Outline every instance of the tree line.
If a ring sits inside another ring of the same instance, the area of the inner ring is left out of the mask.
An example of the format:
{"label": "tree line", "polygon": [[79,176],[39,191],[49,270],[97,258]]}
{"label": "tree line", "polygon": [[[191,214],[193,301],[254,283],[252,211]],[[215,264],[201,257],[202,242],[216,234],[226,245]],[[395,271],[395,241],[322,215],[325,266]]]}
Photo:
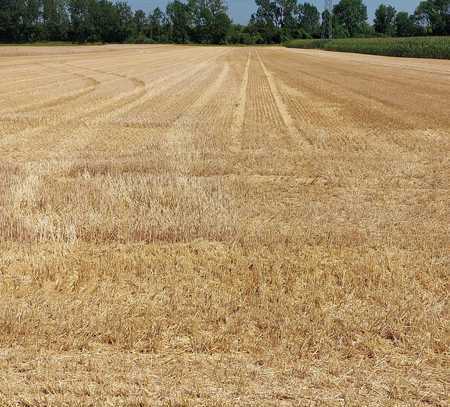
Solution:
{"label": "tree line", "polygon": [[276,43],[298,38],[336,38],[359,37],[392,36],[445,35],[450,35],[450,0],[429,0],[421,1],[413,14],[400,11],[389,5],[382,4],[376,9],[374,23],[369,25],[367,7],[362,0],[340,0],[333,8],[332,13],[325,11],[321,14],[315,6],[309,3],[299,3],[295,0],[256,0],[257,12],[252,16],[248,25],[244,29],[256,38],[256,42],[269,43]]}
{"label": "tree line", "polygon": [[362,0],[341,0],[333,7],[332,14],[327,11],[322,13],[311,3],[294,0],[255,0],[257,9],[246,26],[232,23],[224,0],[176,0],[169,2],[165,10],[157,8],[146,14],[143,10],[133,11],[126,2],[106,0],[0,0],[0,42],[69,41],[81,43],[96,42],[121,43],[125,42],[144,43],[266,44],[300,38],[393,36],[450,35],[450,0],[422,0],[413,14],[399,11],[389,5],[382,4],[377,8],[372,26],[368,21],[367,8]]}

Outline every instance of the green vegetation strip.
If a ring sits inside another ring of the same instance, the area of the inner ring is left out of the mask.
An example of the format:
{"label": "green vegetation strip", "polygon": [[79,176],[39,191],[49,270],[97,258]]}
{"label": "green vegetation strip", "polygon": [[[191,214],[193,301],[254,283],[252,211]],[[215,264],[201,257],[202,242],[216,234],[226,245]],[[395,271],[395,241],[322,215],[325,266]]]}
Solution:
{"label": "green vegetation strip", "polygon": [[450,36],[444,37],[419,37],[397,38],[355,38],[324,40],[320,39],[294,40],[285,43],[284,45],[289,48],[322,49],[331,51],[348,52],[379,55],[405,57],[446,59],[450,59]]}

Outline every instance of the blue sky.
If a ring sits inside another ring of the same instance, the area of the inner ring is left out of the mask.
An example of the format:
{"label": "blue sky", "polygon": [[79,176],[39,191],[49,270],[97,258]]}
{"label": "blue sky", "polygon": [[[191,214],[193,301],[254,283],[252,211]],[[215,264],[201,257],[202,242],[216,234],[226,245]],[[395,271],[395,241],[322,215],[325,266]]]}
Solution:
{"label": "blue sky", "polygon": [[[234,21],[240,23],[246,23],[248,20],[251,14],[255,9],[255,5],[254,0],[227,0],[231,10],[231,14]],[[418,4],[420,0],[364,0],[365,4],[368,6],[369,18],[372,19],[374,15],[374,11],[378,5],[382,3],[386,4],[390,4],[395,7],[399,11],[407,11],[412,12]],[[168,0],[128,0],[129,4],[135,9],[141,9],[148,11],[159,5],[164,10]],[[320,10],[323,6],[325,0],[301,0],[298,2],[309,2],[315,4]],[[335,0],[336,3],[339,0]]]}

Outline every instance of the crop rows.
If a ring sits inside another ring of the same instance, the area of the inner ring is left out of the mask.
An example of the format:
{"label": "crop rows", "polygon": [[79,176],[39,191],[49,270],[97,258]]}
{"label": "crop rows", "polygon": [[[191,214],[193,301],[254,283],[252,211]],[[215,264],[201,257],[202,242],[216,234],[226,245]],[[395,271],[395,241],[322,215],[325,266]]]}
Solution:
{"label": "crop rows", "polygon": [[450,59],[450,36],[444,37],[427,37],[383,38],[357,38],[324,40],[323,39],[291,40],[284,45],[289,48],[322,49],[332,51],[347,52],[378,55],[417,58],[427,58]]}

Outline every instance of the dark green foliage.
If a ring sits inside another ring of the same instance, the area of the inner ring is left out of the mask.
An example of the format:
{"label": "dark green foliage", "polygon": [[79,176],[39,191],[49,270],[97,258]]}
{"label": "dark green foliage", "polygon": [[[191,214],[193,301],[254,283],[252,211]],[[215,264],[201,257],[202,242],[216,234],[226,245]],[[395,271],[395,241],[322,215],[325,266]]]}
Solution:
{"label": "dark green foliage", "polygon": [[228,32],[226,40],[227,43],[232,44],[252,45],[259,44],[264,44],[264,40],[262,36],[257,31],[253,31],[249,30],[249,27],[244,26],[236,24],[232,24]]}
{"label": "dark green foliage", "polygon": [[450,37],[439,37],[421,37],[399,38],[358,38],[346,39],[324,40],[294,40],[284,44],[290,48],[312,48],[323,49],[333,51],[350,52],[390,56],[406,57],[429,58],[450,59]]}
{"label": "dark green foliage", "polygon": [[415,14],[420,23],[425,26],[430,34],[439,35],[446,35],[450,34],[450,0],[427,0],[425,1],[421,1],[416,10]]}
{"label": "dark green foliage", "polygon": [[144,31],[144,38],[147,38],[152,41],[157,42],[167,42],[168,40],[167,30],[164,28],[168,26],[168,23],[164,14],[158,6],[153,11],[153,13],[149,14],[147,25]]}
{"label": "dark green foliage", "polygon": [[298,0],[255,0],[257,9],[246,26],[232,24],[226,5],[226,0],[170,0],[164,13],[159,7],[148,14],[141,10],[133,11],[125,1],[115,0],[0,0],[0,42],[8,43],[46,41],[71,41],[77,43],[104,42],[111,43],[161,43],[244,44],[248,45],[277,43],[298,39],[396,36],[400,37],[434,35],[450,35],[450,0],[422,0],[413,15],[402,12],[397,13],[393,7],[383,4],[378,7],[373,27],[367,23],[367,10],[363,0],[340,0],[333,9],[333,13],[324,12],[321,16],[317,8],[311,3]]}
{"label": "dark green foliage", "polygon": [[255,38],[261,38],[262,42],[269,44],[288,40],[294,38],[308,38],[320,36],[320,14],[317,8],[313,5],[309,3],[297,3],[297,0],[255,0],[257,7],[256,13],[252,15],[247,30],[248,34]]}
{"label": "dark green foliage", "polygon": [[62,41],[67,40],[69,25],[69,17],[66,8],[66,2],[59,0],[43,0],[42,19],[42,35],[41,39],[44,39],[48,41]]}
{"label": "dark green foliage", "polygon": [[423,28],[416,23],[416,18],[412,15],[410,15],[406,12],[398,12],[395,18],[395,32],[398,37],[405,37],[419,35],[423,32]]}
{"label": "dark green foliage", "polygon": [[166,14],[157,8],[147,16],[143,10],[133,11],[126,2],[107,0],[0,0],[0,42],[69,41],[80,43],[93,42],[137,42],[141,43],[170,42],[186,43],[190,42],[211,43],[225,43],[231,24],[224,1],[220,0],[188,0],[188,2],[174,0],[167,5]]}
{"label": "dark green foliage", "polygon": [[189,31],[191,41],[202,43],[211,43],[220,44],[226,42],[227,35],[231,27],[231,21],[227,13],[227,10],[223,0],[189,0],[187,4],[191,18],[191,23]]}
{"label": "dark green foliage", "polygon": [[42,26],[39,20],[42,13],[42,0],[0,0],[0,41],[7,41],[24,42],[33,41],[39,39],[41,35]]}
{"label": "dark green foliage", "polygon": [[389,36],[393,36],[395,33],[395,23],[396,11],[394,7],[381,4],[377,9],[375,13],[374,28],[375,32]]}
{"label": "dark green foliage", "polygon": [[344,36],[352,37],[362,35],[367,31],[367,9],[362,0],[341,0],[333,9],[333,13],[336,19],[337,24],[341,26],[346,35]]}
{"label": "dark green foliage", "polygon": [[95,18],[95,10],[94,8],[95,2],[90,0],[68,0],[68,11],[71,24],[69,30],[69,37],[72,41],[81,43],[91,41],[98,41],[96,34],[96,28],[94,24]]}
{"label": "dark green foliage", "polygon": [[185,43],[189,42],[189,31],[191,23],[191,15],[189,7],[185,4],[178,0],[175,0],[167,5],[166,13],[170,23],[170,31],[169,38],[173,41],[179,43]]}
{"label": "dark green foliage", "polygon": [[320,19],[320,14],[317,8],[313,5],[309,3],[305,3],[303,4],[299,4],[297,8],[296,14],[298,21],[299,26],[302,31],[307,35],[311,37],[319,37],[321,32]]}
{"label": "dark green foliage", "polygon": [[147,17],[144,11],[142,10],[136,10],[133,17],[133,28],[135,29],[136,33],[143,34],[145,31],[147,24]]}

